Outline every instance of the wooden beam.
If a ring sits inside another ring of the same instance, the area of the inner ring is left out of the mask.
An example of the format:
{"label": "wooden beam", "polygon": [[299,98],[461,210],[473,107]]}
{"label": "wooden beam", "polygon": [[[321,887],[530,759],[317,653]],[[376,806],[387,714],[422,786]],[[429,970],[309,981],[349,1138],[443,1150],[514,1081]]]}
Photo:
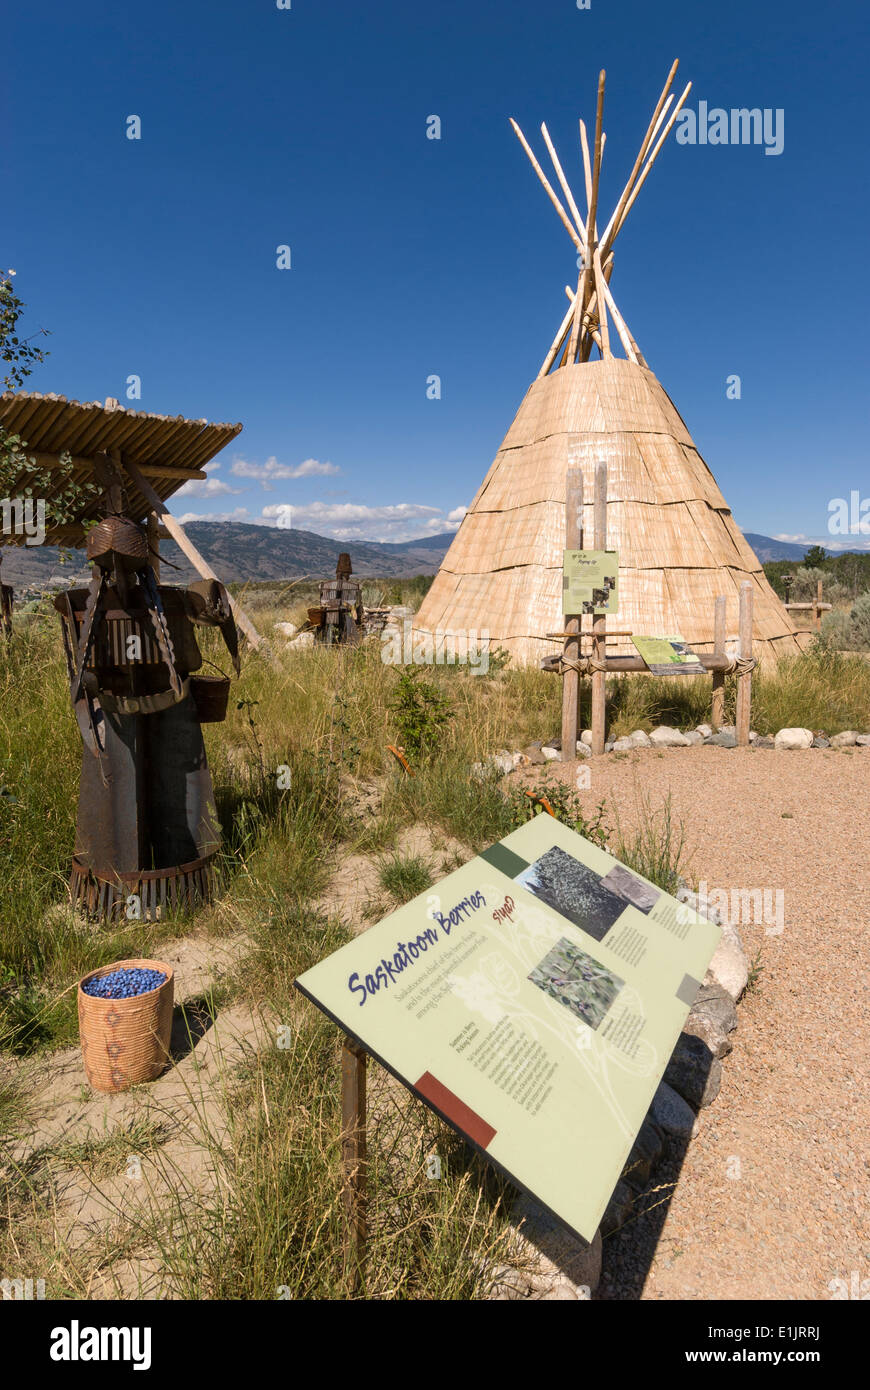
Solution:
{"label": "wooden beam", "polygon": [[[721,656],[725,655],[726,633],[727,598],[722,594],[715,599],[714,616],[714,655]],[[724,671],[713,672],[712,689],[711,724],[714,730],[718,730],[724,722],[724,702],[725,682]]]}
{"label": "wooden beam", "polygon": [[[591,710],[592,754],[603,754],[605,742],[606,671],[593,671],[591,681]],[[595,468],[593,549],[599,551],[607,550],[607,465],[600,461]],[[597,661],[604,661],[606,654],[606,615],[593,615],[593,631],[592,654]]]}
{"label": "wooden beam", "polygon": [[[203,480],[209,476],[204,470],[186,468],[173,465],[164,465],[157,463],[139,464],[140,472],[147,478],[188,481]],[[60,468],[64,462],[60,454],[31,451],[25,447],[23,451],[28,460],[32,459],[37,467],[48,470]],[[68,460],[74,468],[95,471],[94,462],[95,456],[82,456],[74,455]]]}
{"label": "wooden beam", "polygon": [[[573,761],[577,755],[579,686],[579,672],[568,669],[563,674],[561,743],[561,762]],[[566,527],[565,550],[583,550],[583,472],[579,466],[568,467],[566,475]],[[564,653],[567,659],[576,659],[580,654],[581,615],[569,615],[565,622],[566,632],[577,635],[565,639]]]}
{"label": "wooden beam", "polygon": [[[172,538],[203,578],[219,580],[217,576],[184,531],[182,525],[170,514],[166,505],[143,475],[138,466],[122,457],[122,463],[125,470],[155,513],[162,519],[163,524]],[[251,621],[230,594],[226,592],[237,624],[255,650],[260,647],[262,639]]]}
{"label": "wooden beam", "polygon": [[[751,694],[752,676],[751,671],[739,671],[738,676],[737,703],[736,721],[737,725],[737,742],[739,747],[749,747],[749,740],[751,709]],[[748,658],[752,656],[753,592],[752,581],[744,581],[740,587],[739,612],[739,657]]]}

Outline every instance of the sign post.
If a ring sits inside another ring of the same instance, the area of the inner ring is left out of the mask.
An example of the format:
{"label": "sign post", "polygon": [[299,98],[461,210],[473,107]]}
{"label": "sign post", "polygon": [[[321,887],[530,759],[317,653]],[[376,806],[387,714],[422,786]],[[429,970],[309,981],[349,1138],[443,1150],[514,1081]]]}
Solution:
{"label": "sign post", "polygon": [[[579,671],[569,667],[564,671],[561,740],[561,759],[564,763],[576,758],[578,731]],[[566,550],[583,550],[583,526],[582,519],[583,497],[583,477],[581,467],[568,468],[566,479]],[[576,661],[580,654],[581,615],[577,614],[566,615],[565,628],[566,634],[577,634],[576,638],[565,637],[564,656],[570,661]]]}
{"label": "sign post", "polygon": [[718,927],[546,813],[528,822],[299,977],[295,985],[348,1035],[343,1046],[343,1163],[348,1283],[361,1290],[365,1271],[365,1052],[382,1064],[491,1163],[585,1241],[593,1239],[721,936]]}
{"label": "sign post", "polygon": [[349,1292],[356,1294],[364,1290],[367,1252],[367,1163],[366,1140],[366,1079],[367,1059],[365,1050],[352,1037],[344,1036],[341,1059],[342,1116],[341,1148],[343,1179],[344,1247],[344,1270]]}

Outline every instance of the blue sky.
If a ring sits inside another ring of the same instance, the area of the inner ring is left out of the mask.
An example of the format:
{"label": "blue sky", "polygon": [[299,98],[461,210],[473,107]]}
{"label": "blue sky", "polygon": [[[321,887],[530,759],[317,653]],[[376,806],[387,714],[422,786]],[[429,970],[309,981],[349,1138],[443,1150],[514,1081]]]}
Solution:
{"label": "blue sky", "polygon": [[[16,289],[28,306],[25,333],[45,325],[51,354],[26,384],[86,401],[111,395],[139,409],[244,422],[245,430],[196,494],[176,498],[175,513],[273,522],[289,504],[294,525],[343,538],[402,539],[452,528],[477,488],[565,312],[564,284],[576,275],[573,249],[507,123],[514,115],[544,161],[539,123],[546,121],[573,187],[582,189],[576,117],[592,122],[598,69],[607,68],[602,205],[610,215],[673,57],[681,58],[676,89],[693,80],[689,106],[782,108],[785,148],[771,157],[761,145],[676,145],[673,132],[619,237],[613,280],[615,296],[650,364],[677,405],[744,530],[834,542],[827,532],[830,499],[870,494],[867,460],[867,5],[852,3],[595,0],[583,11],[571,0],[441,0],[431,6],[391,0],[294,0],[287,11],[271,0],[164,0],[136,5],[12,1],[4,25],[9,53],[0,100],[4,196],[0,224],[0,266],[17,269]],[[128,376],[141,377],[141,401],[126,399]],[[426,139],[427,116],[441,118],[441,140]],[[126,138],[128,115],[141,117],[141,140]],[[728,375],[740,375],[741,399],[726,399]],[[441,377],[441,400],[426,399],[429,375]],[[291,269],[276,268],[278,246],[291,246]]]}

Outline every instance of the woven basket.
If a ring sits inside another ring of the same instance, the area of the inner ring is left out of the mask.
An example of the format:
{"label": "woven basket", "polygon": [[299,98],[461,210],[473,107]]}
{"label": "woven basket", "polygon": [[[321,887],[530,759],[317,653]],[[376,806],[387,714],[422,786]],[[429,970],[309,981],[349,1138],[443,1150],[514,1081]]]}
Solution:
{"label": "woven basket", "polygon": [[[162,961],[135,958],[118,961],[91,972],[78,983],[78,1011],[81,1047],[87,1079],[93,1089],[105,1092],[123,1091],[136,1084],[153,1080],[161,1074],[168,1062],[174,998],[174,975],[171,967]],[[122,967],[158,970],[166,974],[166,980],[153,991],[127,999],[105,999],[85,994],[82,985]]]}

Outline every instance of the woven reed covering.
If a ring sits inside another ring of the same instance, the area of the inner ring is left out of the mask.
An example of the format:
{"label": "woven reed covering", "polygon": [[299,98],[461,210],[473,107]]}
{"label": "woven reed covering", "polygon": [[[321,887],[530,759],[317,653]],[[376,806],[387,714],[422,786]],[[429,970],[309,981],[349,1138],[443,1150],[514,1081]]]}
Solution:
{"label": "woven reed covering", "polygon": [[[713,652],[714,598],[727,596],[727,634],[736,640],[739,586],[745,579],[754,583],[754,650],[761,659],[799,651],[805,642],[764,576],[762,566],[735,523],[726,502],[670,398],[650,370],[632,361],[612,357],[566,366],[532,383],[414,621],[418,631],[488,630],[491,645],[506,648],[518,664],[535,663],[561,646],[546,635],[562,625],[562,553],[565,546],[566,471],[571,466],[583,468],[585,546],[591,548],[595,464],[604,461],[608,470],[607,545],[619,551],[619,612],[608,616],[608,626],[642,635],[678,635],[702,652]],[[626,656],[634,651],[629,638],[615,638],[607,649]]]}

